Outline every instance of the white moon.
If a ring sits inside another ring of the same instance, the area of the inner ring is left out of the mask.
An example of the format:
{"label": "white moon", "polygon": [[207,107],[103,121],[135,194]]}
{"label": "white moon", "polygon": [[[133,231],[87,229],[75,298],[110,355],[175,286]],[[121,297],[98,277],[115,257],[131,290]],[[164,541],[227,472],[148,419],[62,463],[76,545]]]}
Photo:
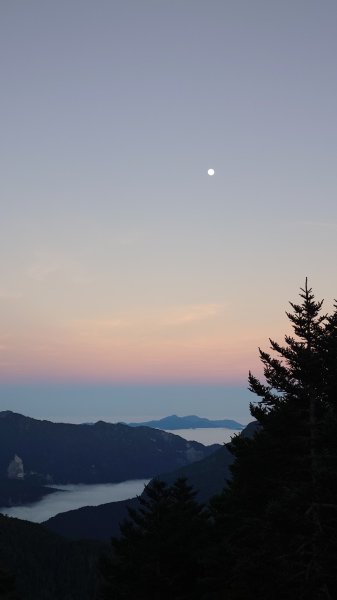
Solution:
{"label": "white moon", "polygon": [[207,169],[209,170],[207,171],[209,176],[213,176],[215,174],[215,170],[213,168],[209,168],[211,169]]}

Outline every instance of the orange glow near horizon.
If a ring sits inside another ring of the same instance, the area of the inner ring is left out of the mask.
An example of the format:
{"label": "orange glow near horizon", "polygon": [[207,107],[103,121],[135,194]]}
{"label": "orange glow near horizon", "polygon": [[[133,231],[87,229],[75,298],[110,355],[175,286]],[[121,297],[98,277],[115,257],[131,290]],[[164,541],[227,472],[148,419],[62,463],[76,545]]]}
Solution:
{"label": "orange glow near horizon", "polygon": [[[262,317],[257,326],[252,326],[250,315],[235,319],[227,306],[214,303],[206,303],[148,310],[131,310],[123,313],[95,318],[68,319],[61,315],[53,322],[36,319],[27,324],[21,323],[0,339],[0,372],[2,381],[20,382],[29,381],[74,381],[86,383],[147,383],[196,383],[212,385],[246,384],[249,370],[260,376],[262,372],[258,351],[259,346],[268,350],[270,327],[267,316],[263,315],[266,325],[261,325]],[[282,331],[282,322],[276,324],[272,329]],[[275,336],[279,341],[284,336]]]}
{"label": "orange glow near horizon", "polygon": [[88,382],[191,382],[224,383],[246,381],[249,370],[259,373],[261,369],[256,342],[251,340],[224,341],[216,338],[199,338],[179,340],[172,339],[160,340],[141,339],[132,337],[125,339],[90,339],[84,340],[64,339],[46,343],[26,344],[14,349],[8,361],[2,364],[2,380],[24,380],[41,379],[74,380]]}

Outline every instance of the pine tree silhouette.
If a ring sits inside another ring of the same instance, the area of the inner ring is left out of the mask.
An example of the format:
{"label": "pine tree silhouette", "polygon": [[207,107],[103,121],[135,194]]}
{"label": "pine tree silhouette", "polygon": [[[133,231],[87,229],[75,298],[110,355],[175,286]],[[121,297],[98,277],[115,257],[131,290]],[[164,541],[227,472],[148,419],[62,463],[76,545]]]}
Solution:
{"label": "pine tree silhouette", "polygon": [[178,479],[171,488],[157,478],[147,486],[143,495],[139,499],[141,508],[129,510],[130,518],[121,525],[122,537],[112,539],[113,549],[112,557],[104,561],[101,568],[104,581],[98,598],[122,598],[168,600],[194,598],[201,598],[200,579],[202,575],[202,555],[205,541],[207,537],[208,517],[202,506],[195,501],[195,493],[184,479]]}
{"label": "pine tree silhouette", "polygon": [[4,567],[0,565],[0,600],[18,600],[18,597],[16,593],[15,582],[14,576],[7,571]]}
{"label": "pine tree silhouette", "polygon": [[[212,505],[216,523],[222,532],[218,544],[219,552],[227,556],[227,565],[232,564],[231,576],[226,583],[231,598],[246,600],[257,598],[323,600],[333,600],[337,586],[337,386],[337,307],[331,315],[321,314],[322,302],[317,302],[306,281],[300,294],[301,304],[290,303],[293,311],[287,314],[295,335],[286,335],[284,346],[270,339],[272,354],[260,349],[260,357],[264,367],[264,383],[249,373],[249,389],[259,397],[259,401],[251,406],[251,413],[262,426],[253,439],[238,437],[232,441],[232,451],[236,458],[232,470],[233,478],[228,491]],[[219,576],[217,586],[222,582]]]}

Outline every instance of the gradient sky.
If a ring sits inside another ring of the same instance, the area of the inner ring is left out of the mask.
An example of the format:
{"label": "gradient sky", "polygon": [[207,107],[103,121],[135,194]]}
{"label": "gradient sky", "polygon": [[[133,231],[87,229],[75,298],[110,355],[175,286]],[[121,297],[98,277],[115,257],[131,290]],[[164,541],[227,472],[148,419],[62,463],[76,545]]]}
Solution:
{"label": "gradient sky", "polygon": [[[257,347],[268,348],[268,336],[280,340],[288,327],[285,311],[289,300],[296,300],[306,275],[319,298],[326,297],[328,307],[337,293],[336,265],[337,245],[337,66],[337,3],[333,0],[169,0],[14,0],[0,3],[1,108],[0,409],[20,410],[28,415],[68,419],[161,416],[173,412],[248,420],[247,370],[260,373]],[[217,171],[214,177],[207,176],[209,166]]]}

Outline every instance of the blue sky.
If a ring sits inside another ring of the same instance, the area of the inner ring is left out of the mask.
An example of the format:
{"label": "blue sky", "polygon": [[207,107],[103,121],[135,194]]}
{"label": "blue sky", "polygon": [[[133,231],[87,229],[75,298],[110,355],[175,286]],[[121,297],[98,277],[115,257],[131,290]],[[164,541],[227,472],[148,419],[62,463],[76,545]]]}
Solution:
{"label": "blue sky", "polygon": [[[280,339],[288,328],[284,313],[288,300],[295,300],[306,275],[318,296],[327,298],[327,307],[337,295],[335,272],[337,220],[336,186],[337,130],[337,7],[335,1],[289,0],[132,0],[17,1],[0,6],[1,106],[1,176],[0,407],[43,416],[82,418],[85,395],[86,415],[135,416],[193,412],[213,417],[248,415],[247,371],[261,372],[256,348],[268,346],[268,337]],[[212,178],[206,174],[210,166],[216,171]]]}

